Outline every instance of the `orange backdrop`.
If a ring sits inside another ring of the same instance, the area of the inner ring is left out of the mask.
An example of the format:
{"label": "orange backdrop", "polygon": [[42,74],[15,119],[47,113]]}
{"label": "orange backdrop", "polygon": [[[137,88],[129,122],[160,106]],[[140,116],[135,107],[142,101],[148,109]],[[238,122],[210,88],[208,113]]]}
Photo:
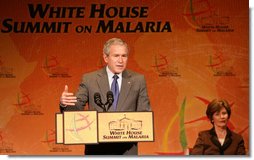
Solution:
{"label": "orange backdrop", "polygon": [[[139,155],[181,155],[185,147],[193,147],[199,131],[211,128],[211,125],[205,116],[206,104],[214,98],[226,98],[232,106],[232,116],[229,124],[230,128],[244,137],[246,147],[249,148],[249,31],[249,10],[248,1],[230,0],[159,0],[133,1],[125,0],[121,1],[81,0],[70,1],[54,0],[41,1],[37,0],[1,0],[0,5],[0,110],[0,154],[15,155],[83,155],[84,151],[84,145],[71,145],[55,144],[55,114],[59,112],[59,99],[66,83],[70,91],[75,92],[81,79],[82,74],[98,69],[105,65],[102,59],[102,48],[105,41],[113,37],[119,37],[125,40],[130,45],[131,51],[128,64],[129,68],[145,75],[147,82],[148,92],[154,114],[155,142],[139,142]],[[67,7],[80,8],[79,14],[75,9],[72,15],[68,12],[59,14],[59,19],[55,16],[50,17],[50,6],[54,9],[58,7]],[[44,17],[40,17],[38,13],[32,16],[31,6],[46,8],[46,4],[50,5]],[[97,12],[92,18],[92,5],[100,6],[104,4],[105,10],[101,18]],[[113,21],[112,29],[96,31],[101,22],[108,23]],[[40,31],[44,23],[62,25],[58,28]],[[131,17],[124,18],[120,16],[120,11],[127,11],[129,7]],[[77,26],[88,26],[86,32],[78,33]],[[27,26],[37,24],[38,33]],[[133,32],[128,32],[128,25],[132,28]],[[155,26],[146,28],[148,24]],[[67,29],[67,22],[71,23]]]}

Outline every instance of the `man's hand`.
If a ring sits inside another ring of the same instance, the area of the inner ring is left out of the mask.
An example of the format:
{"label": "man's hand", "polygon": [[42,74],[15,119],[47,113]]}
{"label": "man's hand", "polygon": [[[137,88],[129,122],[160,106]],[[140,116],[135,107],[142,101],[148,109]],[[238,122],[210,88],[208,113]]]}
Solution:
{"label": "man's hand", "polygon": [[65,107],[68,105],[70,106],[74,106],[75,104],[76,101],[77,103],[77,99],[76,95],[75,97],[73,93],[69,93],[68,91],[68,87],[66,84],[65,87],[60,99],[60,103]]}

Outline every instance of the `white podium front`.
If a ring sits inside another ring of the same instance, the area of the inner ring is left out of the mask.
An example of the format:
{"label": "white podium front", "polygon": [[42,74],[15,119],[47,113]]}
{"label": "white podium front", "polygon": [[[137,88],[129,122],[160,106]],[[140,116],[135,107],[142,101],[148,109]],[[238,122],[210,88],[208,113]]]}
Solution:
{"label": "white podium front", "polygon": [[105,142],[105,143],[116,142],[150,142],[154,141],[153,112],[102,112],[98,113],[97,111],[66,111],[62,114],[58,113],[56,115],[56,136],[57,143],[70,144],[87,144]]}

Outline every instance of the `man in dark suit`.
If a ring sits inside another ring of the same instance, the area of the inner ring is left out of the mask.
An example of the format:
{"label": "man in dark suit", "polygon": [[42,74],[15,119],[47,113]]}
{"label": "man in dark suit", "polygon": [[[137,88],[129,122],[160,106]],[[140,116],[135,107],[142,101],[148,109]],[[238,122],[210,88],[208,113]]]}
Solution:
{"label": "man in dark suit", "polygon": [[[150,103],[147,92],[145,79],[143,75],[137,73],[126,69],[128,59],[129,51],[128,45],[122,40],[118,38],[112,38],[107,41],[104,45],[103,52],[103,56],[104,60],[107,64],[107,66],[99,70],[83,75],[82,80],[77,91],[76,95],[68,92],[68,86],[66,85],[61,97],[60,104],[60,108],[61,112],[68,110],[84,110],[84,106],[88,103],[88,110],[95,110],[99,112],[103,112],[103,109],[94,102],[94,93],[100,93],[102,102],[106,102],[107,99],[106,94],[109,90],[114,90],[118,92],[114,97],[114,104],[110,107],[108,111],[114,112],[115,111],[151,111]],[[86,145],[85,150],[85,155],[123,155],[137,155],[138,152],[137,143],[129,143],[108,143],[92,144]]]}

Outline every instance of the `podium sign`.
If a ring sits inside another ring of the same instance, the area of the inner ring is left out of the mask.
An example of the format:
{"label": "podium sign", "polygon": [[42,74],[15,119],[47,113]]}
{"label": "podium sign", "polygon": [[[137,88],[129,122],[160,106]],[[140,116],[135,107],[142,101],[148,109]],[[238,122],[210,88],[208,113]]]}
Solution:
{"label": "podium sign", "polygon": [[95,111],[89,111],[75,112],[69,111],[63,113],[63,128],[64,134],[63,136],[64,144],[83,144],[96,143],[98,142],[97,135],[97,112]]}
{"label": "podium sign", "polygon": [[98,132],[99,142],[137,142],[154,141],[153,126],[153,117],[152,112],[105,112],[103,113],[98,113],[98,128],[99,126]]}
{"label": "podium sign", "polygon": [[143,142],[154,141],[153,118],[153,112],[105,112],[97,113],[97,111],[66,111],[61,114],[56,114],[56,143],[71,144],[90,144],[104,142]]}

